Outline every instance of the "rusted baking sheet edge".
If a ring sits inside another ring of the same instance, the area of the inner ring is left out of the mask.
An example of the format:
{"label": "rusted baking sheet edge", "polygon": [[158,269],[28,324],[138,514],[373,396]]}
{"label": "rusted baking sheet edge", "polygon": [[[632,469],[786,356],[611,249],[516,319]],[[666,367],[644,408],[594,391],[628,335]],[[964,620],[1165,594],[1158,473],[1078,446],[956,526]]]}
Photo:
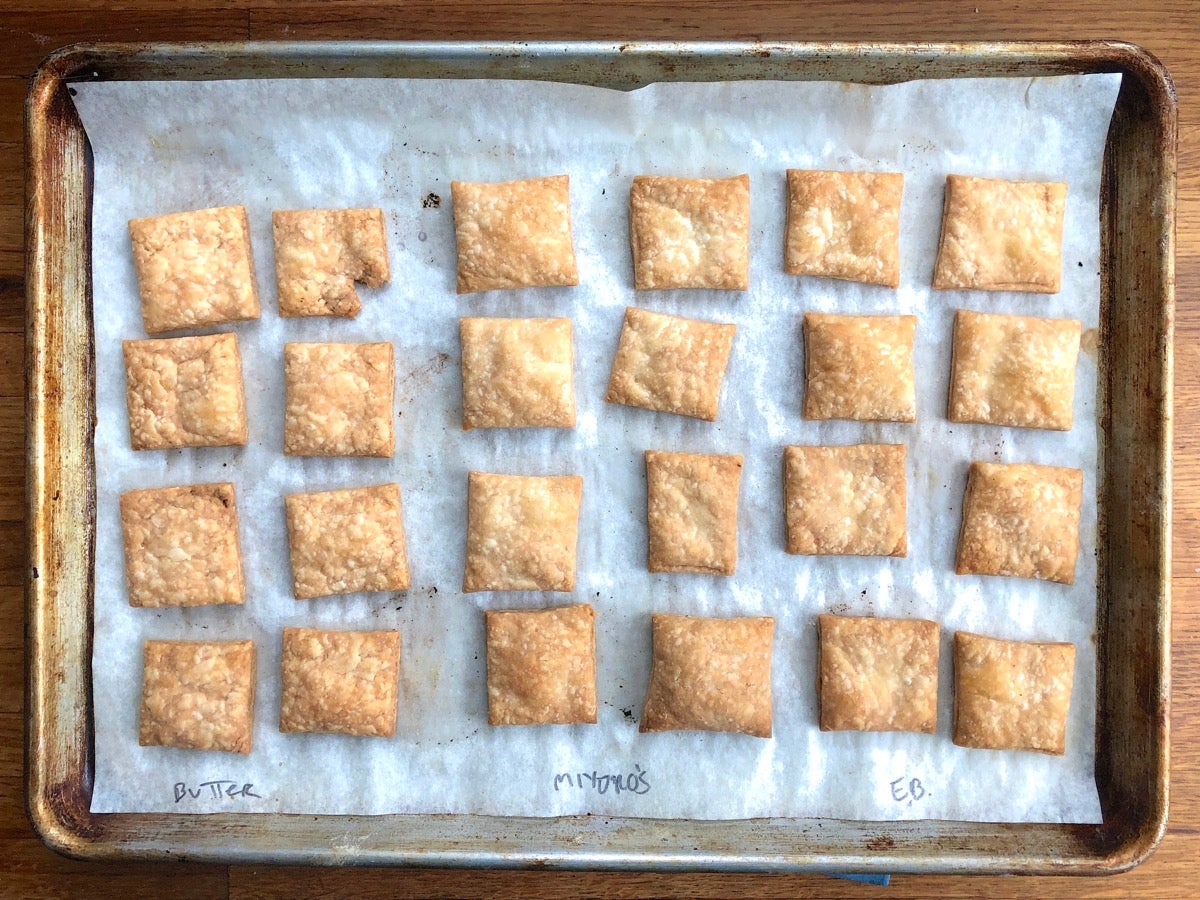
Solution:
{"label": "rusted baking sheet edge", "polygon": [[[222,862],[798,872],[803,871],[1104,874],[1130,869],[1153,852],[1166,825],[1168,788],[1173,275],[1176,174],[1176,98],[1169,76],[1154,56],[1128,43],[1095,41],[1026,43],[240,43],[79,45],[53,53],[37,73],[27,100],[27,503],[29,551],[27,582],[27,797],[33,825],[52,848],[77,858],[181,859]],[[94,512],[89,149],[67,92],[72,81],[294,77],[529,78],[632,88],[652,81],[766,79],[891,83],[919,78],[1048,75],[1120,71],[1125,77],[1106,151],[1102,228],[1102,385],[1106,449],[1099,633],[1101,669],[1097,770],[1105,821],[1100,826],[777,819],[713,822],[585,817],[518,819],[476,816],[363,816],[91,814],[92,745],[90,674]]]}

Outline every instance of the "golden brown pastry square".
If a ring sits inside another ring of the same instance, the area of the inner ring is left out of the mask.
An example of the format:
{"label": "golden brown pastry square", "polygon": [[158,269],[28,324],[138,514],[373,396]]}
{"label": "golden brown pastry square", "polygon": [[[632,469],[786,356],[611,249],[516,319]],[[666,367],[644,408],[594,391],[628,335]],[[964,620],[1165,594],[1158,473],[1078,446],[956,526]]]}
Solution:
{"label": "golden brown pastry square", "polygon": [[1028,750],[1060,755],[1065,752],[1067,721],[1073,684],[1075,646],[1070,643],[1048,643],[1008,641],[960,631],[955,633],[954,650],[955,694],[953,743],[964,747],[1004,750]]}
{"label": "golden brown pastry square", "polygon": [[917,320],[915,316],[864,316],[806,313],[804,320],[805,359],[805,388],[803,414],[806,419],[846,419],[864,421],[914,422],[916,418],[915,380],[912,356]]}
{"label": "golden brown pastry square", "polygon": [[282,641],[280,731],[286,733],[315,732],[367,736],[392,737],[396,727],[400,654],[400,633],[396,631],[326,631],[304,628],[284,628]]}
{"label": "golden brown pastry square", "polygon": [[485,612],[488,707],[489,725],[587,724],[597,722],[595,630],[595,613],[590,605],[583,604],[552,609],[493,611]]}
{"label": "golden brown pastry square", "polygon": [[124,548],[126,578],[131,607],[189,606],[244,603],[245,593],[234,485],[229,482],[127,491],[119,499]]}
{"label": "golden brown pastry square", "polygon": [[1082,500],[1083,474],[1080,469],[1040,465],[973,462],[970,467],[964,501],[956,568],[958,574],[1001,575],[1048,580],[1066,584],[1073,584],[1079,541],[1078,534]]}
{"label": "golden brown pastry square", "polygon": [[241,206],[229,206],[130,220],[128,224],[139,287],[145,331],[152,334],[173,330],[259,318],[260,313],[246,210]]}
{"label": "golden brown pastry square", "polygon": [[472,472],[468,476],[467,545],[463,592],[514,590],[573,591],[575,582],[578,525],[583,479],[578,476],[521,476]]}
{"label": "golden brown pastry square", "polygon": [[1061,284],[1061,247],[1067,187],[1066,183],[1015,181],[949,175],[946,184],[940,245],[933,278],[933,289],[960,289],[1057,293]]}
{"label": "golden brown pastry square", "polygon": [[400,591],[409,589],[410,581],[399,485],[391,483],[367,487],[287,495],[285,499],[294,595],[297,600],[363,591]]}
{"label": "golden brown pastry square", "polygon": [[636,289],[706,288],[748,290],[750,206],[749,177],[745,175],[722,179],[703,179],[640,175],[633,179],[629,200],[630,232]]}
{"label": "golden brown pastry square", "polygon": [[864,555],[905,556],[907,551],[906,526],[906,449],[904,445],[849,445],[845,446],[788,446],[784,452],[785,509],[787,529],[787,552],[800,555]]}
{"label": "golden brown pastry square", "polygon": [[962,309],[956,311],[948,417],[952,421],[1047,429],[1068,430],[1072,428],[1075,376],[1081,333],[1081,322],[1074,320],[980,313]]}
{"label": "golden brown pastry square", "polygon": [[143,686],[139,728],[139,745],[202,750],[217,750],[249,754],[252,742],[255,683],[255,646],[250,640],[210,642],[148,640],[144,644]]}
{"label": "golden brown pastry square", "polygon": [[232,333],[167,339],[129,340],[122,342],[127,384],[126,396],[132,449],[139,450],[211,446],[244,445],[248,438],[241,361],[237,337]]}
{"label": "golden brown pastry square", "polygon": [[788,169],[787,174],[788,197],[785,269],[789,274],[822,276],[897,288],[900,276],[899,253],[900,211],[904,175],[897,173],[829,171]]}
{"label": "golden brown pastry square", "polygon": [[574,365],[572,322],[565,318],[482,318],[466,317],[460,319],[462,356],[463,428],[574,427],[576,414],[573,371]]}
{"label": "golden brown pastry square", "polygon": [[480,291],[542,286],[568,286],[578,284],[578,273],[572,239],[568,175],[493,183],[451,182],[451,188],[458,258],[457,290],[459,294]]}
{"label": "golden brown pastry square", "polygon": [[934,621],[825,615],[819,615],[819,701],[821,730],[890,731],[933,733],[937,730],[938,668],[940,628]]}
{"label": "golden brown pastry square", "polygon": [[626,313],[605,399],[609,402],[714,421],[718,414],[720,392],[737,325],[689,319],[628,307]]}
{"label": "golden brown pastry square", "polygon": [[284,317],[324,316],[355,317],[362,307],[354,282],[375,288],[385,285],[390,278],[383,211],[378,208],[330,209],[280,210],[272,213],[276,274],[280,315]]}
{"label": "golden brown pastry square", "polygon": [[732,575],[736,569],[738,505],[742,460],[741,455],[698,454],[650,450],[645,452],[647,480],[648,568],[652,572]]}
{"label": "golden brown pastry square", "polygon": [[771,662],[774,619],[769,617],[749,618],[709,618],[664,614],[652,614],[652,668],[639,731],[698,730],[734,732],[769,738],[772,734]]}
{"label": "golden brown pastry square", "polygon": [[284,453],[291,456],[347,456],[392,457],[394,449],[393,407],[394,393],[394,356],[391,342],[374,343],[288,343],[284,345],[285,403]]}

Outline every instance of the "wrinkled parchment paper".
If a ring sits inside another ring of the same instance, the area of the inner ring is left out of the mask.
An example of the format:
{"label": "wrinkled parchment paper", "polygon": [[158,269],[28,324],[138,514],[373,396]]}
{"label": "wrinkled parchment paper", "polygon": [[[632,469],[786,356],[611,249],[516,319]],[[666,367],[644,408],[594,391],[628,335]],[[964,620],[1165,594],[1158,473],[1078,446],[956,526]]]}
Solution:
{"label": "wrinkled parchment paper", "polygon": [[[1099,822],[1094,775],[1097,426],[1095,360],[1080,354],[1074,428],[1069,434],[953,424],[944,418],[954,308],[1082,318],[1086,330],[1098,326],[1098,191],[1102,148],[1120,77],[1088,76],[1039,79],[927,81],[878,88],[831,83],[661,84],[631,93],[543,82],[373,80],[78,84],[76,101],[95,152],[94,241],[97,517],[94,673],[96,765],[93,811],[465,812],[543,816],[578,813],[700,818],[778,816]],[[244,357],[250,437],[246,448],[130,452],[120,340],[144,336],[126,226],[128,218],[228,204],[248,207],[263,318],[235,325]],[[637,725],[648,675],[650,612],[774,615],[775,738],[697,733],[638,735]],[[220,480],[237,484],[248,598],[244,608],[130,609],[124,584],[117,496],[127,489]],[[929,291],[946,173],[1068,181],[1062,292],[1053,296]],[[932,618],[944,627],[938,734],[819,733],[815,719],[816,614],[824,611]],[[904,442],[908,447],[909,555],[904,559],[790,557],[784,551],[781,450],[788,443]],[[1075,586],[952,574],[965,474],[971,459],[1079,465],[1087,475]],[[625,203],[633,174],[720,176],[749,172],[752,186],[752,290],[633,292]],[[585,481],[575,594],[461,594],[468,469],[515,473],[582,473]],[[1072,640],[1079,651],[1065,757],[962,749],[952,745],[951,633],[960,628],[1013,639]],[[457,296],[449,180],[499,180],[569,172],[581,286]],[[598,612],[599,724],[501,729],[487,727],[482,609],[591,602]],[[902,284],[899,291],[782,273],[786,167],[903,171]],[[397,445],[394,459],[286,459],[282,454],[283,342],[386,340],[396,345]],[[578,425],[574,430],[462,431],[457,318],[461,315],[571,316],[575,329]],[[414,585],[408,592],[298,601],[291,598],[283,494],[396,480],[402,487]],[[292,625],[402,631],[398,733],[390,740],[278,733],[280,629]],[[259,651],[253,752],[248,757],[137,746],[143,640],[253,638]],[[801,318],[805,310],[917,314],[918,425],[808,422],[801,419]],[[364,295],[358,319],[280,319],[276,312],[270,220],[273,208],[379,206],[386,210],[392,284]],[[737,576],[650,575],[645,568],[643,449],[744,453]],[[711,424],[602,403],[625,305],[739,324],[718,422]]]}

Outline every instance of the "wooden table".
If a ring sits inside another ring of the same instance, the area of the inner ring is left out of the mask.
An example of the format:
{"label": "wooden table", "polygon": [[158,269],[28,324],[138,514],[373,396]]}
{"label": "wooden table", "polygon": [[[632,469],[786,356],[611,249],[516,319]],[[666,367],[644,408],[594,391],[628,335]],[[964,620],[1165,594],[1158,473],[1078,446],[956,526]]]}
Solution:
{"label": "wooden table", "polygon": [[[1104,896],[1185,897],[1200,892],[1200,685],[1200,518],[1191,513],[1200,498],[1200,220],[1200,11],[1189,0],[1032,2],[844,0],[805,3],[750,0],[720,6],[689,0],[658,2],[470,2],[466,0],[336,0],[324,4],[268,0],[78,0],[0,0],[0,842],[0,895],[126,897],[135,894],[214,897],[405,896],[723,896],[836,897],[861,895],[971,897],[998,894],[1026,897]],[[420,870],[333,870],[230,866],[86,864],[61,858],[45,849],[28,824],[23,803],[23,641],[25,556],[23,512],[23,179],[22,104],[28,78],[43,57],[57,47],[83,40],[494,39],[647,38],[825,40],[989,40],[1119,38],[1137,43],[1158,55],[1172,72],[1181,101],[1177,284],[1174,596],[1174,679],[1172,805],[1169,831],[1156,855],[1132,873],[1108,879],[995,879],[895,877],[887,891],[813,876],[676,875]]]}

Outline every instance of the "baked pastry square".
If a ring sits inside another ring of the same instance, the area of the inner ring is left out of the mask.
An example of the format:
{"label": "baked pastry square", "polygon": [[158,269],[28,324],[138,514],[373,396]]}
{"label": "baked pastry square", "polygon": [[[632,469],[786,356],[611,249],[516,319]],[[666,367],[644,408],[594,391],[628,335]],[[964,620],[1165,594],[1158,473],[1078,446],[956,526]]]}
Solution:
{"label": "baked pastry square", "polygon": [[805,389],[803,414],[806,419],[848,419],[852,420],[914,422],[916,418],[915,381],[912,357],[917,318],[913,316],[864,316],[806,313],[804,319],[805,361]]}
{"label": "baked pastry square", "polygon": [[642,175],[633,179],[629,200],[630,232],[636,289],[702,288],[748,290],[750,209],[749,175],[720,179],[697,179]]}
{"label": "baked pastry square", "polygon": [[451,182],[451,188],[458,258],[457,293],[541,286],[569,286],[578,284],[578,274],[571,232],[569,176],[557,176],[493,183]]}
{"label": "baked pastry square", "polygon": [[260,313],[246,210],[241,206],[230,206],[135,219],[128,222],[139,288],[145,331],[152,334],[183,328],[222,324],[234,321],[259,318]]}
{"label": "baked pastry square", "polygon": [[468,501],[466,563],[463,582],[463,592],[514,590],[572,591],[575,583],[577,538],[583,479],[578,476],[525,476],[494,474],[471,471],[468,476]]}
{"label": "baked pastry square", "polygon": [[798,275],[823,276],[896,288],[900,277],[899,254],[900,210],[904,175],[897,173],[854,172],[788,169],[787,174],[788,199],[785,253],[785,272]]}
{"label": "baked pastry square", "polygon": [[325,316],[355,317],[362,307],[354,282],[373,288],[384,286],[390,279],[383,211],[378,208],[358,209],[275,210],[272,215],[279,311],[282,317]]}
{"label": "baked pastry square", "polygon": [[367,487],[287,495],[285,499],[294,595],[298,600],[361,591],[400,591],[409,589],[410,581],[399,485],[392,483]]}
{"label": "baked pastry square", "polygon": [[391,342],[374,343],[288,343],[284,345],[285,403],[284,453],[293,456],[346,456],[391,457],[394,450],[393,406],[394,392],[394,356]]}
{"label": "baked pastry square", "polygon": [[838,616],[825,614],[818,616],[819,640],[819,701],[821,730],[937,732],[939,625],[928,620]]}
{"label": "baked pastry square", "polygon": [[311,732],[339,733],[348,735],[390,737],[394,734],[397,716],[400,640],[399,631],[326,631],[304,628],[284,628],[282,645],[280,731],[286,733]]}
{"label": "baked pastry square", "polygon": [[466,318],[459,319],[462,351],[463,428],[534,427],[574,428],[576,415],[573,372],[574,358],[571,320],[564,318]]}
{"label": "baked pastry square", "polygon": [[774,619],[769,617],[747,618],[709,618],[664,614],[652,614],[652,668],[639,731],[698,730],[737,732],[765,738],[772,735],[771,661]]}
{"label": "baked pastry square", "polygon": [[255,646],[250,640],[210,642],[148,640],[144,644],[143,685],[139,729],[139,745],[249,753],[252,743],[255,684]]}
{"label": "baked pastry square", "polygon": [[784,475],[787,552],[799,555],[860,555],[905,556],[907,551],[906,526],[906,449],[904,445],[849,445],[845,446],[788,446],[784,452]]}
{"label": "baked pastry square", "polygon": [[244,445],[248,439],[241,360],[237,337],[232,333],[189,337],[123,341],[123,352],[126,371],[126,394],[132,450],[211,446]]}
{"label": "baked pastry square", "polygon": [[1066,728],[1073,682],[1075,647],[1072,643],[1048,643],[1009,641],[958,631],[954,641],[955,697],[953,743],[964,747],[1005,750],[1028,750],[1060,755],[1065,752]]}
{"label": "baked pastry square", "polygon": [[1081,335],[1081,322],[1074,320],[980,313],[959,309],[955,319],[948,417],[951,421],[1061,430],[1072,429],[1075,376]]}
{"label": "baked pastry square", "polygon": [[738,502],[742,462],[741,455],[698,454],[646,450],[648,542],[648,569],[654,572],[732,575],[736,569]]}
{"label": "baked pastry square", "polygon": [[1061,283],[1061,249],[1066,191],[1066,183],[1015,181],[948,175],[946,184],[940,245],[933,278],[932,288],[944,290],[961,289],[1058,293]]}
{"label": "baked pastry square", "polygon": [[229,482],[127,491],[120,496],[119,503],[124,547],[125,569],[131,607],[194,606],[216,604],[243,604],[245,593],[234,485]]}
{"label": "baked pastry square", "polygon": [[958,574],[1001,575],[1048,580],[1070,585],[1074,582],[1084,473],[1079,469],[1040,465],[973,462],[970,467],[964,501],[956,568]]}
{"label": "baked pastry square", "polygon": [[737,325],[690,319],[629,307],[626,312],[605,401],[714,421],[718,414],[720,392]]}
{"label": "baked pastry square", "polygon": [[597,722],[595,630],[595,613],[590,605],[583,604],[552,609],[493,611],[485,612],[488,707],[489,725],[585,724]]}

